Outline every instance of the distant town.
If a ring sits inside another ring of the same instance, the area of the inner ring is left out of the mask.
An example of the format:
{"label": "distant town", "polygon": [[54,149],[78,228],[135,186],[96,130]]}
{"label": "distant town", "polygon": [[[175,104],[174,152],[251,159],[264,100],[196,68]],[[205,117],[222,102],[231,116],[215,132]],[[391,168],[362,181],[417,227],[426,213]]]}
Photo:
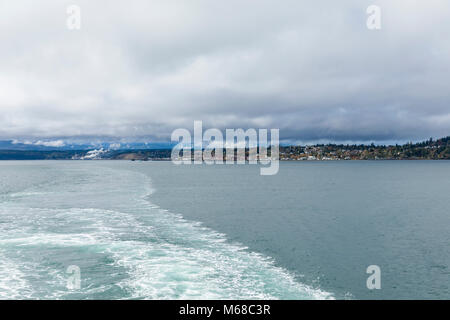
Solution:
{"label": "distant town", "polygon": [[[280,160],[289,161],[316,161],[339,160],[450,160],[450,136],[435,140],[431,139],[417,143],[409,143],[402,145],[361,145],[323,144],[308,146],[280,146]],[[159,149],[117,150],[100,149],[90,150],[0,150],[0,160],[119,160],[142,161],[166,161],[171,159],[171,149],[167,148]],[[246,153],[248,157],[248,149]]]}
{"label": "distant town", "polygon": [[431,160],[450,159],[450,137],[440,139],[436,140],[430,139],[426,141],[418,143],[410,143],[402,145],[385,146],[383,145],[340,145],[334,144],[307,146],[289,146],[280,148],[280,160]]}

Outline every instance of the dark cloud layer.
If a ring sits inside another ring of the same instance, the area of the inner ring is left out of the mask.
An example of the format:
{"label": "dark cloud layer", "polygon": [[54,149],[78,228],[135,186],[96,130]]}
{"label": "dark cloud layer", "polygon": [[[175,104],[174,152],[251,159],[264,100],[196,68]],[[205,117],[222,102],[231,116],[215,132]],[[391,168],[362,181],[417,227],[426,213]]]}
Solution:
{"label": "dark cloud layer", "polygon": [[[105,1],[24,1],[3,1],[0,6],[0,139],[58,139],[62,137],[120,137],[133,140],[148,137],[154,140],[168,140],[173,129],[180,127],[192,128],[194,120],[204,120],[204,126],[224,128],[249,127],[279,128],[282,139],[292,141],[403,141],[450,135],[450,5],[447,0],[375,1],[382,9],[382,30],[368,30],[366,26],[366,8],[374,2],[360,0],[315,2],[294,0],[276,1],[214,1],[204,0],[182,1]],[[83,24],[78,32],[66,29],[66,9],[69,4],[80,5]]]}

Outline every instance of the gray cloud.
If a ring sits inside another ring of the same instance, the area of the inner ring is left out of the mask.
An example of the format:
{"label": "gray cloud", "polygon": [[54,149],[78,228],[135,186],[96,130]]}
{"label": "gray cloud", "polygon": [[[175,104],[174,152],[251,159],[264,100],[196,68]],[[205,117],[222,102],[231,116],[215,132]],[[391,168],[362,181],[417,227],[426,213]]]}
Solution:
{"label": "gray cloud", "polygon": [[[0,139],[32,139],[68,137],[114,137],[168,139],[172,130],[179,127],[192,128],[193,120],[204,120],[204,126],[224,128],[249,127],[279,128],[282,139],[293,141],[403,141],[450,135],[450,19],[450,5],[447,0],[375,1],[382,8],[382,30],[372,32],[366,28],[366,9],[373,1],[337,1],[317,2],[292,0],[278,1],[211,1],[207,0],[185,1],[86,1],[25,1],[3,1],[0,6]],[[69,31],[66,27],[66,7],[70,4],[80,5],[82,12],[82,27],[80,31]]]}

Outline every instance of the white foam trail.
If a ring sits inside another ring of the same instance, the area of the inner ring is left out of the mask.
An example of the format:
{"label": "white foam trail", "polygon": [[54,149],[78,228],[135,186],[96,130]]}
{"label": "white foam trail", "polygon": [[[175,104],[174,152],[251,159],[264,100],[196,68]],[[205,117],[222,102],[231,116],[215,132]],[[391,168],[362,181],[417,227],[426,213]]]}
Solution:
{"label": "white foam trail", "polygon": [[[0,218],[5,221],[0,226],[0,249],[17,252],[15,261],[6,260],[0,268],[0,290],[7,287],[6,296],[16,298],[38,298],[61,299],[73,297],[82,298],[91,298],[106,292],[121,292],[108,298],[171,299],[329,299],[333,297],[330,293],[302,284],[288,271],[276,265],[270,257],[248,251],[243,245],[228,243],[226,236],[203,226],[198,222],[187,221],[181,215],[172,213],[148,202],[147,194],[153,191],[150,180],[142,174],[123,170],[111,170],[101,167],[95,171],[62,173],[70,175],[71,187],[62,184],[67,190],[55,183],[43,191],[25,190],[12,196],[9,203],[4,203],[0,209]],[[88,257],[99,255],[112,260],[110,264],[101,261],[104,274],[88,275],[97,269],[96,263],[86,266],[87,270],[82,270],[84,277],[84,287],[78,292],[67,292],[64,286],[66,277],[64,269],[55,264],[54,258],[67,261],[53,252],[69,254],[78,249],[76,258],[83,262]],[[36,248],[42,249],[46,264],[34,266],[26,263],[28,257],[35,252]],[[54,196],[46,200],[46,207],[32,208],[23,205],[31,203],[39,204],[45,191]],[[26,281],[27,276],[49,287],[45,290],[39,290]],[[85,205],[105,203],[103,208],[83,207],[57,208],[62,205]],[[39,279],[28,271],[33,269],[40,274]],[[14,277],[6,273],[11,269]],[[61,173],[54,179],[61,179]],[[128,191],[125,197],[121,194]]]}
{"label": "white foam trail", "polygon": [[25,274],[18,268],[15,263],[6,257],[3,252],[0,252],[0,300],[11,299],[26,299],[31,297],[32,293],[32,289],[28,282],[25,278]]}
{"label": "white foam trail", "polygon": [[[158,215],[168,220],[161,221],[161,226],[167,228],[168,233],[175,236],[166,238],[160,243],[151,245],[140,243],[135,243],[123,250],[112,248],[118,264],[129,269],[130,277],[124,280],[120,285],[130,288],[132,298],[159,299],[307,299],[324,299],[331,298],[330,294],[307,286],[295,281],[294,277],[285,270],[275,266],[273,260],[262,255],[249,252],[241,245],[228,243],[223,235],[203,227],[197,223],[192,223],[184,220],[179,216],[159,210]],[[183,241],[176,241],[179,236],[183,237]]]}

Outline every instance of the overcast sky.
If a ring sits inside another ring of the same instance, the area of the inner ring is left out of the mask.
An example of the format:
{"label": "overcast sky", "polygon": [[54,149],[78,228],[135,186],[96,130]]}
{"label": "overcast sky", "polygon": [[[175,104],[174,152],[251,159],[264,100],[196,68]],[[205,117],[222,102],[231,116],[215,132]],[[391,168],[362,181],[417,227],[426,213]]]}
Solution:
{"label": "overcast sky", "polygon": [[[405,141],[450,135],[450,2],[446,0],[374,0],[334,1],[199,0],[175,1],[166,0],[26,1],[0,0],[0,139],[42,139],[116,137],[133,139],[168,140],[173,129],[181,127],[191,129],[195,120],[203,120],[204,127],[233,128],[279,128],[281,139],[300,142],[323,141]],[[68,30],[66,9],[71,3],[81,7],[81,30]],[[381,7],[381,30],[368,30],[366,9],[371,3]]]}

